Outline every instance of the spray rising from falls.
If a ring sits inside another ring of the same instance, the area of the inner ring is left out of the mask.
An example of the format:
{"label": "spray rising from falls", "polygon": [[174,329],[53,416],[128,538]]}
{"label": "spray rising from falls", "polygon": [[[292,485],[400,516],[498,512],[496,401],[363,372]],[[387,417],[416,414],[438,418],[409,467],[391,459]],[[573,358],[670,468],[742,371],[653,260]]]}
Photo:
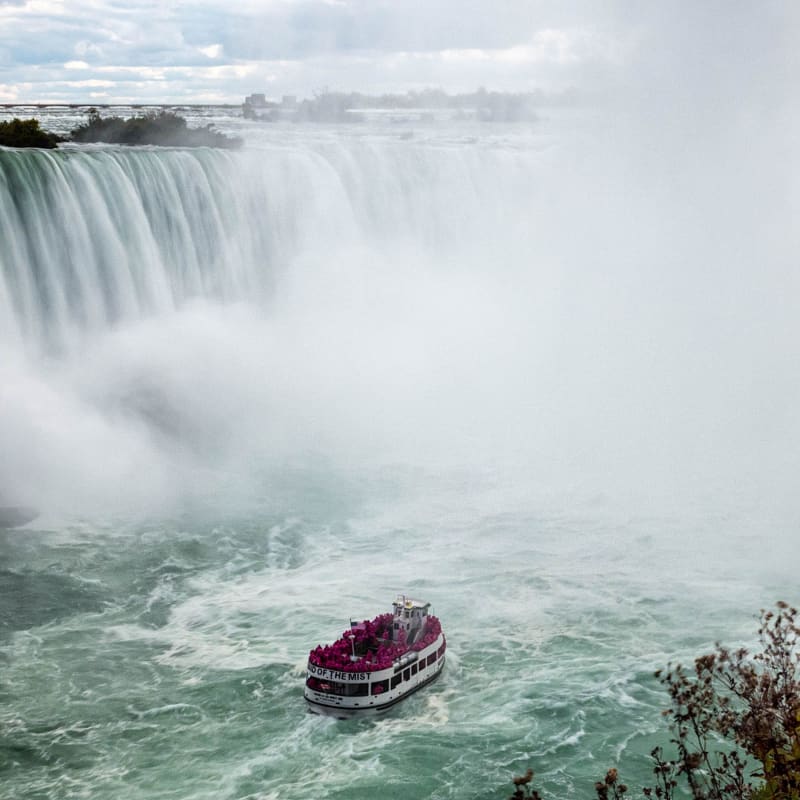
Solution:
{"label": "spray rising from falls", "polygon": [[[505,469],[521,485],[611,492],[636,486],[650,503],[654,490],[743,485],[783,501],[798,433],[793,410],[798,378],[785,364],[796,325],[784,298],[783,247],[741,224],[721,254],[714,231],[729,223],[715,193],[694,192],[691,207],[670,163],[660,173],[644,153],[623,153],[609,137],[590,147],[578,140],[547,149],[543,139],[496,136],[474,141],[452,131],[426,141],[366,133],[328,134],[301,129],[243,152],[70,148],[55,153],[0,151],[0,335],[3,344],[0,492],[30,505],[133,501],[145,505],[162,492],[205,491],[223,479],[242,487],[258,465],[300,457],[370,470],[371,463],[415,464],[430,469]],[[762,268],[752,270],[752,254],[763,246]]]}
{"label": "spray rising from falls", "polygon": [[3,492],[32,503],[97,495],[110,498],[172,484],[188,465],[218,465],[252,452],[290,453],[311,446],[328,452],[357,447],[375,451],[413,429],[427,440],[439,422],[420,433],[420,417],[457,419],[455,396],[443,387],[468,388],[478,397],[484,382],[475,365],[498,357],[486,333],[509,323],[508,308],[487,288],[486,273],[502,277],[510,262],[526,254],[518,239],[528,231],[527,202],[539,154],[500,146],[468,147],[373,138],[310,138],[245,152],[86,148],[54,151],[0,151],[0,335],[8,357],[4,360],[2,441],[7,457],[0,479]]}

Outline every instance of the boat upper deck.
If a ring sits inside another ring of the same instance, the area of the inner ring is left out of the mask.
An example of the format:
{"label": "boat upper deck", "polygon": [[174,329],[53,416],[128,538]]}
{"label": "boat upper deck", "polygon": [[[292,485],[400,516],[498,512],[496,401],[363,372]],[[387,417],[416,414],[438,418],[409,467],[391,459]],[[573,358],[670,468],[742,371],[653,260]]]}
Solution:
{"label": "boat upper deck", "polygon": [[440,621],[435,616],[428,614],[429,604],[416,603],[403,597],[396,600],[394,612],[379,615],[373,619],[357,623],[351,622],[351,628],[344,631],[340,638],[330,645],[319,645],[309,653],[309,662],[315,666],[343,672],[373,672],[389,668],[399,659],[411,652],[419,652],[436,642],[442,631]]}

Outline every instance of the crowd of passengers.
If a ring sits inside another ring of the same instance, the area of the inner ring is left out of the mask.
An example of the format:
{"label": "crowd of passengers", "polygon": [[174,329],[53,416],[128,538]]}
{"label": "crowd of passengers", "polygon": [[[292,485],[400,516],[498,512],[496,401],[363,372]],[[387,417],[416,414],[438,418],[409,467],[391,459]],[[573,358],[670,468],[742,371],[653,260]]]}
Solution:
{"label": "crowd of passengers", "polygon": [[[399,629],[397,641],[391,641],[393,614],[386,613],[343,632],[342,636],[333,644],[324,646],[319,645],[310,652],[309,660],[314,665],[332,670],[357,672],[366,671],[375,671],[391,667],[394,660],[409,651],[420,651],[434,642],[441,632],[441,624],[437,618],[429,614],[423,636],[416,642],[410,646],[406,644],[404,631]],[[354,651],[363,654],[356,661],[351,658]]]}

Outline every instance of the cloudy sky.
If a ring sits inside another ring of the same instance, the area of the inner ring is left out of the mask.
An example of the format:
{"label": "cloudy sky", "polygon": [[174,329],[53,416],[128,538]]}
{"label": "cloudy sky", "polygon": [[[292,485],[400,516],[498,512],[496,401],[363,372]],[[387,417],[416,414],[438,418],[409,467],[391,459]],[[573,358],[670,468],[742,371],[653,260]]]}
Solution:
{"label": "cloudy sky", "polygon": [[379,92],[434,87],[460,92],[485,87],[513,91],[540,89],[557,94],[574,88],[596,98],[648,84],[669,90],[668,70],[694,71],[740,78],[773,93],[786,91],[797,70],[799,4],[789,0],[678,0],[671,2],[544,0],[190,0],[0,0],[0,102],[241,102],[243,96],[257,90],[276,97],[288,93],[306,96],[322,88]]}

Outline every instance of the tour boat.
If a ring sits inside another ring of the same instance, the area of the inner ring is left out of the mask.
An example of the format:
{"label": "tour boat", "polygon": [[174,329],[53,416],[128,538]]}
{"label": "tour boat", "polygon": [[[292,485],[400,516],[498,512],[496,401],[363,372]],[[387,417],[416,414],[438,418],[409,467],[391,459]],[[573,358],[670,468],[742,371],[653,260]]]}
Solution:
{"label": "tour boat", "polygon": [[429,613],[430,604],[400,596],[393,602],[393,611],[362,622],[353,622],[337,641],[330,645],[318,646],[310,652],[304,695],[311,712],[343,718],[385,710],[434,680],[440,675],[445,661],[446,641],[438,618]]}

